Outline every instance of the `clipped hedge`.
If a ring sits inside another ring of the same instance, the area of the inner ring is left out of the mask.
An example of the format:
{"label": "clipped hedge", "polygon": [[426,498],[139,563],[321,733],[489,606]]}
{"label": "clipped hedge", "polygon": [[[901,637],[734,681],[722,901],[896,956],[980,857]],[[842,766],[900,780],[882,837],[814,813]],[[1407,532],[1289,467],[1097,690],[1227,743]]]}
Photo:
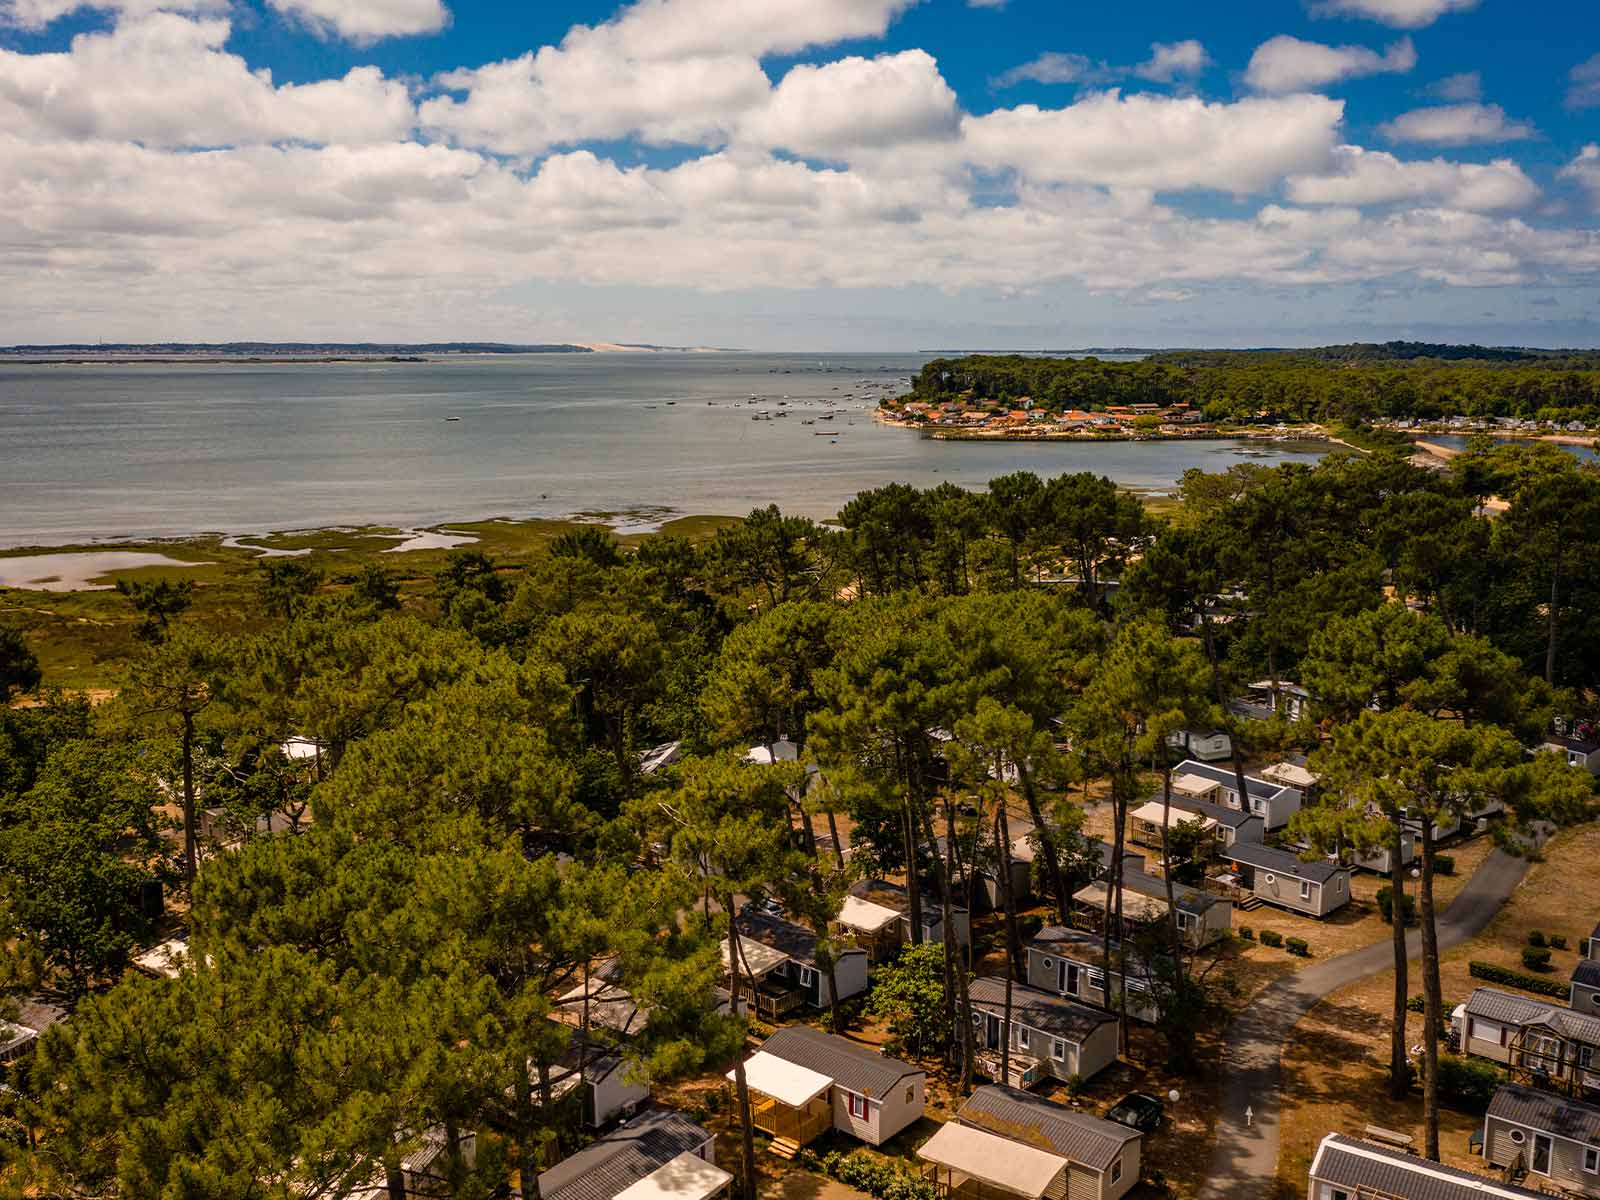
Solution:
{"label": "clipped hedge", "polygon": [[1301,957],[1310,957],[1309,944],[1303,939],[1296,937],[1290,937],[1285,940],[1285,947],[1290,954]]}
{"label": "clipped hedge", "polygon": [[848,1186],[856,1188],[879,1200],[937,1200],[936,1189],[932,1183],[920,1180],[893,1165],[873,1159],[860,1152],[846,1156],[836,1150],[820,1155],[806,1148],[795,1159],[803,1169],[820,1172]]}
{"label": "clipped hedge", "polygon": [[1474,961],[1469,964],[1469,972],[1472,977],[1493,983],[1497,983],[1544,995],[1566,999],[1569,995],[1569,987],[1556,980],[1543,978],[1485,962]]}
{"label": "clipped hedge", "polygon": [[1529,945],[1521,950],[1521,958],[1524,966],[1533,971],[1549,971],[1552,953],[1549,948],[1538,948]]}
{"label": "clipped hedge", "polygon": [[1271,947],[1280,947],[1283,943],[1283,938],[1282,934],[1274,930],[1268,929],[1262,929],[1259,934],[1259,940],[1261,944]]}

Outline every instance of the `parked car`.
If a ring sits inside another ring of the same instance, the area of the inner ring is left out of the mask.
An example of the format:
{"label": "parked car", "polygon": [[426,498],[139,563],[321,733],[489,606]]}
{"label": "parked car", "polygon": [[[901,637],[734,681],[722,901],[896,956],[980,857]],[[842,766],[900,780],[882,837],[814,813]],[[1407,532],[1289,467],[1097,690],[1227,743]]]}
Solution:
{"label": "parked car", "polygon": [[749,899],[741,908],[741,915],[752,915],[779,918],[784,917],[784,906],[774,898],[758,898]]}
{"label": "parked car", "polygon": [[1105,1114],[1106,1119],[1123,1124],[1142,1133],[1151,1134],[1160,1128],[1164,1114],[1164,1108],[1160,1101],[1148,1095],[1140,1093],[1131,1093],[1123,1098]]}

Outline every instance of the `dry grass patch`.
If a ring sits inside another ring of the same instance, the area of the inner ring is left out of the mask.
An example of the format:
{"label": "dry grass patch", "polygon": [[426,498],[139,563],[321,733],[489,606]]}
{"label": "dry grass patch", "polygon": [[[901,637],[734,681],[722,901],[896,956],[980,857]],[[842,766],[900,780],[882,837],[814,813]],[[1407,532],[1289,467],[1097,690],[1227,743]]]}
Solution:
{"label": "dry grass patch", "polygon": [[[1397,1102],[1387,1095],[1389,1024],[1393,993],[1392,970],[1336,991],[1306,1017],[1285,1047],[1279,1178],[1283,1187],[1302,1186],[1317,1143],[1330,1131],[1358,1133],[1370,1123],[1423,1138],[1420,1090]],[[1578,949],[1600,910],[1600,879],[1593,867],[1600,859],[1600,824],[1557,833],[1531,868],[1527,877],[1481,935],[1442,956],[1441,975],[1446,1011],[1465,1001],[1478,982],[1470,977],[1467,964],[1477,959],[1522,970],[1521,951],[1531,931],[1566,935],[1570,949],[1555,952],[1550,978],[1566,978],[1578,960]],[[1441,1155],[1446,1163],[1481,1170],[1482,1160],[1467,1153],[1467,1138],[1482,1123],[1479,1115],[1441,1111]],[[1453,896],[1465,882],[1466,850],[1471,849],[1479,860],[1489,851],[1485,838],[1457,851],[1458,869]],[[1424,1032],[1421,1015],[1408,1013],[1407,1046],[1419,1045]],[[1407,991],[1416,996],[1422,989],[1419,964],[1412,963]]]}

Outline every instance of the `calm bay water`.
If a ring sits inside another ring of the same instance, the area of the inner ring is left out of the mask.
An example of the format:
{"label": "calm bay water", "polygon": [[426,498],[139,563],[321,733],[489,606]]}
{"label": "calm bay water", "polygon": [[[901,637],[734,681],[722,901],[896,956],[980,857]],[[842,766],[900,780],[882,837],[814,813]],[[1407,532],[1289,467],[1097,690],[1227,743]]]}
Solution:
{"label": "calm bay water", "polygon": [[[659,509],[675,514],[740,514],[765,503],[822,519],[863,489],[895,481],[980,487],[995,475],[1024,468],[1046,475],[1091,469],[1138,489],[1163,490],[1191,466],[1216,471],[1248,458],[1270,464],[1316,451],[1227,442],[1070,444],[940,442],[874,424],[869,414],[887,385],[901,386],[926,359],[898,355],[593,354],[392,363],[275,365],[0,366],[0,547],[215,532],[241,534],[359,524],[415,526],[492,517],[558,517],[583,512]],[[760,409],[788,418],[752,421]]]}

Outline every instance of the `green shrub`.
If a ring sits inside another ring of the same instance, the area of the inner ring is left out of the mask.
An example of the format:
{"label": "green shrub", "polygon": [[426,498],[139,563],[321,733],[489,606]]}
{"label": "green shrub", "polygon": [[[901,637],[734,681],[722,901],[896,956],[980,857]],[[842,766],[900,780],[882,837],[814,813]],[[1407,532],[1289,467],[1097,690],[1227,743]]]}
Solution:
{"label": "green shrub", "polygon": [[1271,947],[1280,947],[1283,943],[1283,937],[1281,933],[1270,929],[1265,929],[1260,932],[1259,939],[1262,944]]}
{"label": "green shrub", "polygon": [[1241,927],[1239,931],[1239,936],[1244,940],[1252,942],[1255,938],[1254,930],[1250,927]]}
{"label": "green shrub", "polygon": [[1434,870],[1437,875],[1451,876],[1455,874],[1456,863],[1453,855],[1445,854],[1435,854],[1434,859]]}
{"label": "green shrub", "polygon": [[1285,940],[1285,947],[1290,954],[1301,957],[1310,957],[1309,944],[1303,939],[1296,937],[1290,937]]}
{"label": "green shrub", "polygon": [[1535,930],[1529,933],[1527,939],[1528,945],[1532,947],[1544,947],[1546,943],[1545,935],[1541,931]]}
{"label": "green shrub", "polygon": [[1559,934],[1553,934],[1548,937],[1549,946],[1555,949],[1564,951],[1568,949],[1568,940],[1565,935]]}
{"label": "green shrub", "polygon": [[1548,996],[1567,998],[1569,994],[1569,987],[1557,981],[1543,978],[1485,962],[1474,961],[1469,964],[1469,972],[1472,977]]}
{"label": "green shrub", "polygon": [[1537,948],[1531,946],[1522,948],[1521,957],[1524,966],[1531,970],[1538,971],[1546,971],[1550,970],[1551,950],[1547,948]]}
{"label": "green shrub", "polygon": [[1482,1113],[1487,1107],[1494,1093],[1504,1080],[1502,1073],[1497,1067],[1486,1061],[1443,1055],[1438,1060],[1438,1086],[1441,1099],[1454,1107],[1473,1113]]}
{"label": "green shrub", "polygon": [[[1392,887],[1386,886],[1379,889],[1376,897],[1382,918],[1385,923],[1392,923]],[[1408,926],[1416,924],[1416,898],[1408,894],[1403,896],[1403,907],[1404,924]]]}
{"label": "green shrub", "polygon": [[934,1184],[919,1180],[896,1166],[871,1158],[859,1152],[846,1157],[835,1150],[819,1157],[812,1155],[810,1163],[802,1162],[809,1169],[816,1170],[848,1186],[856,1188],[879,1200],[937,1200]]}
{"label": "green shrub", "polygon": [[1413,995],[1408,1000],[1406,1006],[1407,1010],[1413,1013],[1421,1014],[1425,1012],[1426,1006],[1425,996],[1421,995]]}

